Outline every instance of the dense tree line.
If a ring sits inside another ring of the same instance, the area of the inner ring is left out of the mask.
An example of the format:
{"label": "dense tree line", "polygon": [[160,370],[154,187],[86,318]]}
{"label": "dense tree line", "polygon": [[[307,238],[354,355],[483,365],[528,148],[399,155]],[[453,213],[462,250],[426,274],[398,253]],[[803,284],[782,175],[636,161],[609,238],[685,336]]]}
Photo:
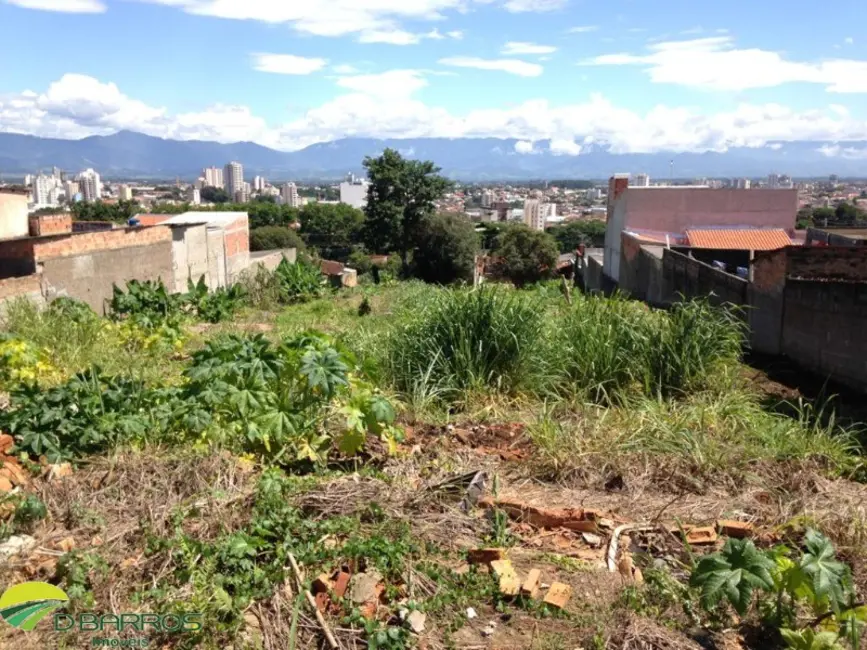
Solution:
{"label": "dense tree line", "polygon": [[578,220],[549,228],[546,231],[556,239],[561,254],[573,252],[581,245],[588,247],[604,247],[606,223],[600,220],[592,220],[582,221]]}
{"label": "dense tree line", "polygon": [[856,199],[854,203],[842,202],[834,207],[813,208],[809,207],[802,208],[797,214],[796,227],[800,229],[814,226],[818,227],[853,226],[860,224],[867,224],[867,212]]}

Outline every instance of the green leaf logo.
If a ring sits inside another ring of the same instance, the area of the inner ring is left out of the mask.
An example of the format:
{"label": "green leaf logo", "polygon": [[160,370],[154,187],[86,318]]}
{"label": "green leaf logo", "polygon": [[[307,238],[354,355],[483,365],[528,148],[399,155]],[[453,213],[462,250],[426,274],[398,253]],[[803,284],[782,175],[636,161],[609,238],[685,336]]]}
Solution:
{"label": "green leaf logo", "polygon": [[56,609],[64,605],[69,599],[66,593],[57,587],[47,583],[39,582],[27,582],[8,588],[0,598],[0,616],[8,623],[14,627],[27,631],[31,631],[39,621]]}

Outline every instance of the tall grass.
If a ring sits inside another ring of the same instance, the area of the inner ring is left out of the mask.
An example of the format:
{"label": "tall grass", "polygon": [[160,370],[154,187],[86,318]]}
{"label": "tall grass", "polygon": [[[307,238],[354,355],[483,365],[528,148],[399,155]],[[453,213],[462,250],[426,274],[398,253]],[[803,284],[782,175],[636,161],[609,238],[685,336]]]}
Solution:
{"label": "tall grass", "polygon": [[545,307],[530,295],[499,287],[441,290],[429,295],[425,305],[419,305],[410,313],[404,312],[401,317],[402,325],[392,332],[385,349],[384,365],[397,388],[409,394],[442,395],[453,398],[458,394],[470,391],[492,391],[509,393],[523,389],[532,391],[549,363],[545,353]]}
{"label": "tall grass", "polygon": [[568,391],[599,403],[620,403],[637,393],[648,396],[678,394],[707,387],[713,381],[721,366],[736,364],[740,360],[743,332],[741,321],[729,310],[713,307],[702,300],[677,304],[668,312],[653,310],[642,304],[620,297],[578,296],[563,320],[556,348]]}

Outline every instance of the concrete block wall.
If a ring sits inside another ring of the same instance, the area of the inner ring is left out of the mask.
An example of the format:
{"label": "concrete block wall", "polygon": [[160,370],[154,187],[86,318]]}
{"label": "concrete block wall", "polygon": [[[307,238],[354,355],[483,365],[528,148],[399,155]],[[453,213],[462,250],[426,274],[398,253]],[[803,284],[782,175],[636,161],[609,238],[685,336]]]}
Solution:
{"label": "concrete block wall", "polygon": [[149,228],[133,228],[72,235],[67,237],[49,239],[44,241],[36,240],[33,245],[35,261],[39,262],[56,258],[76,255],[91,252],[114,250],[147,245],[157,243],[170,243],[172,238],[171,229],[161,226]]}
{"label": "concrete block wall", "polygon": [[0,315],[5,314],[8,304],[13,301],[23,298],[30,300],[39,306],[44,306],[46,302],[44,295],[40,276],[36,274],[21,277],[9,278],[0,281]]}
{"label": "concrete block wall", "polygon": [[665,299],[673,301],[680,299],[681,294],[685,299],[698,298],[708,298],[712,304],[726,304],[745,305],[747,301],[747,281],[670,249],[665,249],[663,253],[663,275],[665,283]]}

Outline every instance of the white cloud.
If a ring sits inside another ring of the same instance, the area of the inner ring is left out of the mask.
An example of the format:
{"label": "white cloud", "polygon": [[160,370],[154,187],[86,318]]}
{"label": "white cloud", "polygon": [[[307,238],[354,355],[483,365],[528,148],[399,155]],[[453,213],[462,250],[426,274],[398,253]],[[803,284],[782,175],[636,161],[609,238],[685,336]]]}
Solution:
{"label": "white cloud", "polygon": [[83,75],[67,74],[41,92],[26,91],[0,97],[0,130],[54,137],[77,138],[129,129],[160,137],[213,140],[222,142],[249,141],[287,150],[349,136],[413,138],[418,137],[505,137],[518,139],[524,152],[538,149],[532,143],[550,139],[552,151],[565,155],[581,154],[580,148],[591,142],[607,143],[617,153],[724,151],[732,147],[765,147],[771,143],[804,140],[844,143],[830,146],[822,153],[831,156],[865,157],[864,151],[845,144],[849,141],[867,140],[867,122],[839,109],[837,104],[820,110],[799,111],[777,104],[743,104],[724,112],[704,113],[688,108],[662,105],[640,112],[626,109],[597,94],[578,104],[554,105],[543,99],[529,100],[514,106],[486,108],[457,113],[420,101],[417,93],[429,85],[429,72],[404,68],[375,74],[349,74],[335,77],[336,97],[285,123],[267,123],[245,106],[209,105],[193,112],[176,114],[127,96],[118,86]]}
{"label": "white cloud", "polygon": [[584,26],[579,26],[573,27],[568,30],[568,33],[587,33],[596,31],[600,28],[595,25],[586,25]]}
{"label": "white cloud", "polygon": [[556,140],[552,140],[550,144],[550,151],[556,155],[563,155],[576,156],[581,153],[582,147],[573,140],[571,139],[558,139]]}
{"label": "white cloud", "polygon": [[859,149],[852,147],[843,147],[838,144],[833,145],[824,145],[816,150],[827,157],[861,160],[862,159],[867,160],[867,148],[863,149]]}
{"label": "white cloud", "polygon": [[361,43],[384,43],[396,45],[410,45],[419,43],[423,35],[413,33],[400,29],[374,29],[362,31],[357,40]]}
{"label": "white cloud", "polygon": [[291,75],[307,75],[322,69],[328,62],[323,58],[311,58],[293,55],[283,54],[257,53],[252,55],[254,69],[264,72]]}
{"label": "white cloud", "polygon": [[540,45],[527,42],[520,42],[510,41],[505,44],[501,50],[501,54],[508,55],[534,54],[538,55],[551,54],[557,50],[555,46]]}
{"label": "white cloud", "polygon": [[598,56],[583,62],[582,65],[639,65],[645,68],[653,82],[674,84],[729,91],[771,87],[792,82],[824,84],[829,92],[844,93],[867,93],[867,61],[840,59],[812,63],[789,61],[777,52],[758,49],[736,49],[730,36],[716,36],[689,40],[659,43],[648,46],[649,53],[641,55],[622,53]]}
{"label": "white cloud", "polygon": [[24,8],[31,9],[67,13],[101,13],[106,11],[108,7],[100,0],[2,0],[7,3]]}
{"label": "white cloud", "polygon": [[686,35],[695,35],[700,34],[704,31],[701,26],[698,26],[683,30],[679,34]]}
{"label": "white cloud", "polygon": [[476,57],[460,56],[448,57],[439,60],[439,64],[458,67],[473,68],[487,70],[497,70],[520,76],[533,77],[541,75],[543,71],[543,67],[539,64],[531,63],[516,59],[484,59]]}
{"label": "white cloud", "polygon": [[569,0],[509,0],[503,5],[506,10],[514,13],[531,12],[544,12],[556,10],[566,6]]}
{"label": "white cloud", "polygon": [[850,45],[854,44],[854,38],[852,37],[847,37],[844,39],[844,43],[848,45]]}
{"label": "white cloud", "polygon": [[517,153],[524,154],[531,154],[536,153],[534,149],[534,143],[531,141],[519,141],[515,143],[514,148]]}
{"label": "white cloud", "polygon": [[358,69],[354,66],[347,64],[339,64],[332,67],[332,71],[340,75],[348,75],[357,73]]}
{"label": "white cloud", "polygon": [[447,36],[453,39],[458,40],[463,39],[464,35],[463,31],[459,30],[453,30],[446,33]]}

